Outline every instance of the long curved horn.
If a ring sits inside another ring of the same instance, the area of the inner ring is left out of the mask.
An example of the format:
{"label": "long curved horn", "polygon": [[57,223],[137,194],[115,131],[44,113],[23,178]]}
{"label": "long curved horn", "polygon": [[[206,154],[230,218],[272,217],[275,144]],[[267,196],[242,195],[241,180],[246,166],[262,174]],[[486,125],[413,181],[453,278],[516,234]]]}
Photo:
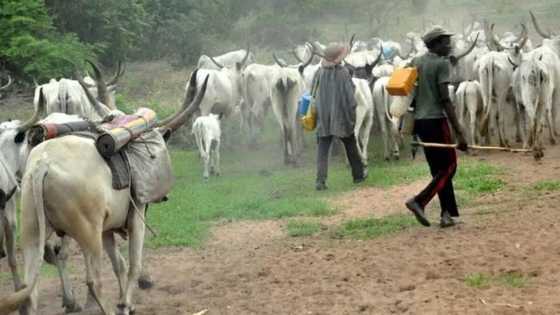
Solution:
{"label": "long curved horn", "polygon": [[113,85],[115,85],[122,76],[124,75],[126,68],[127,67],[123,66],[121,61],[118,61],[117,68],[117,69],[113,77],[106,83],[108,86]]}
{"label": "long curved horn", "polygon": [[184,110],[171,121],[161,128],[168,130],[172,133],[185,123],[195,112],[199,110],[200,104],[201,103],[206,91],[207,85],[209,79],[209,75],[207,75],[201,88],[195,98],[185,110]]}
{"label": "long curved horn", "polygon": [[1,87],[0,86],[0,90],[5,90],[10,87],[13,82],[13,81],[12,77],[8,75],[8,83],[5,85]]}
{"label": "long curved horn", "polygon": [[520,38],[518,42],[518,48],[521,49],[525,46],[528,40],[528,31],[526,26],[524,25],[526,24],[521,23],[522,28],[522,32]]}
{"label": "long curved horn", "polygon": [[494,34],[494,30],[495,24],[492,24],[490,27],[489,31],[490,33],[490,40],[492,43],[492,44],[497,51],[502,51],[506,48],[500,44],[498,37]]}
{"label": "long curved horn", "polygon": [[[103,118],[103,117],[109,113],[109,111],[107,107],[102,104],[93,96],[89,90],[88,86],[83,80],[83,78],[77,70],[75,72],[75,76],[77,80],[83,89],[89,101],[94,108],[98,115]],[[99,94],[99,89],[98,92]]]}
{"label": "long curved horn", "polygon": [[529,11],[533,25],[534,25],[536,30],[543,38],[550,39],[552,35],[550,32],[544,32],[542,28],[540,26],[537,20],[532,11]]}
{"label": "long curved horn", "polygon": [[275,52],[272,53],[274,61],[281,67],[286,67],[288,66],[284,63],[280,61]]}
{"label": "long curved horn", "polygon": [[349,51],[351,51],[353,46],[353,43],[356,35],[355,33],[351,36],[349,44]]}
{"label": "long curved horn", "polygon": [[219,68],[221,69],[225,67],[224,66],[216,61],[213,57],[209,56],[210,60]]}
{"label": "long curved horn", "polygon": [[108,102],[109,97],[108,96],[108,90],[106,82],[104,80],[103,75],[98,66],[93,62],[89,60],[85,61],[90,64],[94,72],[94,76],[95,78],[99,101],[112,109],[116,109],[117,108],[112,108]]}
{"label": "long curved horn", "polygon": [[197,88],[197,75],[199,70],[197,67],[192,73],[189,80],[189,86],[186,92],[184,101],[180,109],[177,114],[171,115],[160,121],[156,125],[156,127],[160,127],[164,126],[168,124],[177,117],[180,113],[186,109],[188,105],[192,102],[195,96]]}
{"label": "long curved horn", "polygon": [[26,131],[40,120],[41,116],[45,111],[46,104],[46,100],[42,88],[39,88],[39,98],[37,106],[32,117],[17,128],[18,133],[21,133]]}
{"label": "long curved horn", "polygon": [[512,65],[514,70],[518,68],[520,66],[517,64],[508,56],[508,58],[507,58],[510,64]]}
{"label": "long curved horn", "polygon": [[241,67],[245,66],[246,63],[250,54],[250,46],[248,45],[247,44],[246,53],[244,57],[240,63]]}
{"label": "long curved horn", "polygon": [[457,61],[458,61],[462,58],[466,56],[470,53],[472,52],[472,51],[475,47],[477,43],[478,39],[478,38],[480,34],[478,31],[475,39],[472,44],[466,51],[462,53],[457,56],[456,57]]}

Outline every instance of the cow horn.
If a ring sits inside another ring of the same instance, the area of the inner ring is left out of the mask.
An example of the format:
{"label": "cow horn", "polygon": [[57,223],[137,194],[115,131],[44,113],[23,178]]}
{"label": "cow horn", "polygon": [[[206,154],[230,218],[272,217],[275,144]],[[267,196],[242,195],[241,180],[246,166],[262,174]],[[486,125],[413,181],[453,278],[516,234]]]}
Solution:
{"label": "cow horn", "polygon": [[527,43],[528,37],[528,31],[526,26],[522,22],[521,27],[522,25],[522,30],[518,44],[519,49],[522,49],[525,45]]}
{"label": "cow horn", "polygon": [[250,53],[250,45],[248,44],[246,49],[246,53],[243,59],[240,64],[241,64],[242,67],[245,66],[246,63],[249,57]]}
{"label": "cow horn", "polygon": [[353,46],[353,43],[356,35],[355,33],[351,36],[349,44],[349,51],[351,51]]}
{"label": "cow horn", "polygon": [[11,76],[9,74],[8,76],[8,83],[5,85],[1,87],[0,86],[0,90],[5,90],[10,87],[13,82],[13,80]]}
{"label": "cow horn", "polygon": [[470,53],[472,52],[472,51],[475,47],[477,43],[480,33],[477,33],[475,39],[470,47],[464,52],[460,54],[456,57],[457,61],[458,61],[462,58],[466,56]]}
{"label": "cow horn", "polygon": [[[99,102],[91,93],[89,90],[88,86],[83,80],[83,78],[78,71],[75,71],[75,75],[77,80],[82,87],[89,101],[92,105],[99,116],[103,118],[109,112],[106,107]],[[99,94],[99,89],[98,92]]]}
{"label": "cow horn", "polygon": [[18,133],[21,133],[27,131],[27,130],[38,122],[45,110],[46,105],[46,101],[45,97],[43,93],[43,89],[39,87],[39,99],[36,107],[34,113],[30,119],[25,122],[20,126],[17,129]]}
{"label": "cow horn", "polygon": [[[168,123],[162,127],[162,128],[165,134],[168,130],[171,134],[172,133],[185,123],[196,111],[198,111],[201,103],[206,91],[207,85],[209,79],[209,75],[207,75],[202,85],[200,90],[194,99],[187,108],[183,110],[180,114],[175,117]],[[187,99],[189,91],[187,91]]]}
{"label": "cow horn", "polygon": [[494,34],[494,30],[495,24],[492,24],[490,27],[489,31],[490,33],[490,40],[492,43],[493,48],[498,51],[502,51],[505,49],[499,42],[499,41],[498,37]]}
{"label": "cow horn", "polygon": [[102,73],[97,65],[93,62],[89,60],[85,61],[91,65],[94,72],[94,76],[95,78],[99,101],[107,106],[112,109],[116,109],[114,105],[115,104],[109,104],[108,99],[109,99],[108,94],[108,90],[106,82],[104,80]]}
{"label": "cow horn", "polygon": [[281,62],[279,58],[277,56],[275,52],[272,53],[274,61],[281,67],[287,67],[287,65],[285,63]]}
{"label": "cow horn", "polygon": [[184,100],[180,110],[179,110],[177,114],[173,115],[171,115],[157,123],[157,127],[161,127],[166,125],[176,118],[181,112],[185,110],[190,103],[191,103],[195,96],[197,88],[197,74],[199,70],[198,68],[193,71],[193,72],[190,77],[189,82],[189,86],[186,92]]}
{"label": "cow horn", "polygon": [[215,60],[213,57],[209,56],[210,60],[219,68],[221,69],[225,67],[224,66]]}
{"label": "cow horn", "polygon": [[377,57],[373,62],[371,65],[366,63],[366,67],[368,67],[372,69],[379,63],[383,54],[383,48],[382,44],[380,44],[379,51],[380,51]]}
{"label": "cow horn", "polygon": [[507,56],[509,57],[507,58],[509,63],[512,65],[514,70],[520,66],[514,62],[511,58],[512,57]]}
{"label": "cow horn", "polygon": [[125,72],[125,66],[123,66],[121,61],[118,61],[117,65],[117,69],[113,77],[113,78],[106,83],[107,85],[108,86],[115,85]]}
{"label": "cow horn", "polygon": [[547,33],[543,31],[538,22],[532,11],[529,11],[533,25],[534,25],[536,30],[543,38],[550,39],[551,37],[551,33],[549,32]]}

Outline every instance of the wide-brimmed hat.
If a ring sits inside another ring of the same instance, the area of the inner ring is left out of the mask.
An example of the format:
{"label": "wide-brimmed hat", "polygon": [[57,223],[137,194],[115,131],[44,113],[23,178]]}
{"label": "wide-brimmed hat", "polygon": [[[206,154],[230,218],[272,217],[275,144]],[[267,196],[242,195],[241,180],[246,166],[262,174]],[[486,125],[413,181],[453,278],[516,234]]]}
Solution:
{"label": "wide-brimmed hat", "polygon": [[348,53],[348,46],[341,43],[330,43],[324,51],[322,63],[323,66],[330,66],[340,64],[345,57]]}
{"label": "wide-brimmed hat", "polygon": [[437,25],[435,25],[430,29],[422,36],[422,39],[426,45],[427,44],[440,37],[445,36],[452,36],[455,34],[453,33],[448,31],[441,26]]}

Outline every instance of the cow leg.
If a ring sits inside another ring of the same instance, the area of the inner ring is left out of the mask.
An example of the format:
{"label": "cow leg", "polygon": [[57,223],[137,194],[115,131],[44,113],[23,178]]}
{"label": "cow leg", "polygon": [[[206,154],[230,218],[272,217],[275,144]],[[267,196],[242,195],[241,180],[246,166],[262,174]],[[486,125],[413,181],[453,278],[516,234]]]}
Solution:
{"label": "cow leg", "polygon": [[208,180],[209,176],[210,151],[211,149],[211,141],[207,141],[209,140],[205,138],[202,144],[203,148],[202,147],[201,152],[203,163],[203,176],[204,180]]}
{"label": "cow leg", "polygon": [[556,144],[557,140],[556,142],[555,127],[551,109],[547,109],[546,111],[546,115],[547,123],[549,127],[549,130],[550,142],[552,145]]}
{"label": "cow leg", "polygon": [[362,159],[365,168],[366,167],[368,166],[368,147],[370,134],[373,123],[373,119],[372,114],[374,113],[371,113],[367,119],[366,118],[365,124],[362,128],[361,142],[362,152],[363,152]]}
{"label": "cow leg", "polygon": [[286,127],[284,126],[282,126],[282,143],[284,155],[284,164],[287,165],[290,163],[289,149],[288,146],[289,133]]}
{"label": "cow leg", "polygon": [[8,263],[11,271],[14,284],[15,290],[18,290],[21,286],[21,280],[18,273],[17,269],[16,256],[16,215],[15,202],[11,199],[6,206],[4,210],[4,216],[2,216],[2,223],[0,223],[4,228],[5,242],[7,253],[8,259]]}
{"label": "cow leg", "polygon": [[94,239],[89,240],[85,240],[87,245],[83,247],[86,266],[86,281],[90,294],[100,308],[103,314],[112,314],[108,305],[103,298],[102,293],[101,271],[102,255],[102,242],[101,235],[97,236],[98,235],[87,233],[90,235],[95,235]]}
{"label": "cow leg", "polygon": [[[5,230],[4,226],[5,224],[3,220],[1,218],[0,220],[0,260],[5,257],[7,256],[5,249]],[[0,214],[1,215],[3,215],[4,214]]]}
{"label": "cow leg", "polygon": [[215,174],[216,176],[220,176],[221,175],[220,160],[220,142],[218,139],[215,143],[214,152],[214,160]]}
{"label": "cow leg", "polygon": [[111,232],[103,232],[103,246],[111,261],[113,270],[118,281],[119,285],[119,296],[121,299],[124,295],[124,289],[125,285],[127,268],[124,259],[118,250],[116,245],[115,234]]}
{"label": "cow leg", "polygon": [[82,308],[76,301],[66,267],[66,262],[68,258],[67,252],[70,240],[70,238],[66,236],[62,237],[60,246],[53,247],[50,243],[45,246],[46,258],[47,262],[54,264],[57,268],[63,291],[62,305],[65,310],[65,313],[73,313],[82,311]]}
{"label": "cow leg", "polygon": [[134,314],[134,308],[132,304],[132,298],[140,273],[142,270],[142,256],[144,241],[145,225],[140,217],[145,215],[145,205],[138,205],[139,211],[131,211],[128,218],[130,235],[129,246],[129,265],[128,278],[124,296],[120,301],[117,307],[117,314],[122,315]]}

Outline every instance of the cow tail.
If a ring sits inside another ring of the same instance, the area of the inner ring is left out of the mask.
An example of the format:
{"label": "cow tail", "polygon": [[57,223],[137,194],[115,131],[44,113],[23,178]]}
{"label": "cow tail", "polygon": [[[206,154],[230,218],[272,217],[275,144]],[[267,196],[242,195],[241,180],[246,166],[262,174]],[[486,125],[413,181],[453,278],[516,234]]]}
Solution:
{"label": "cow tail", "polygon": [[[38,235],[37,246],[33,255],[34,259],[31,270],[33,270],[34,274],[30,275],[31,285],[26,286],[22,289],[6,297],[0,299],[0,314],[7,314],[14,311],[29,298],[38,281],[40,271],[40,267],[42,263],[44,254],[44,249],[46,238],[46,223],[43,193],[43,182],[48,172],[46,163],[41,160],[31,174],[33,196],[34,200],[34,206],[36,218]],[[24,251],[29,249],[24,248]]]}

